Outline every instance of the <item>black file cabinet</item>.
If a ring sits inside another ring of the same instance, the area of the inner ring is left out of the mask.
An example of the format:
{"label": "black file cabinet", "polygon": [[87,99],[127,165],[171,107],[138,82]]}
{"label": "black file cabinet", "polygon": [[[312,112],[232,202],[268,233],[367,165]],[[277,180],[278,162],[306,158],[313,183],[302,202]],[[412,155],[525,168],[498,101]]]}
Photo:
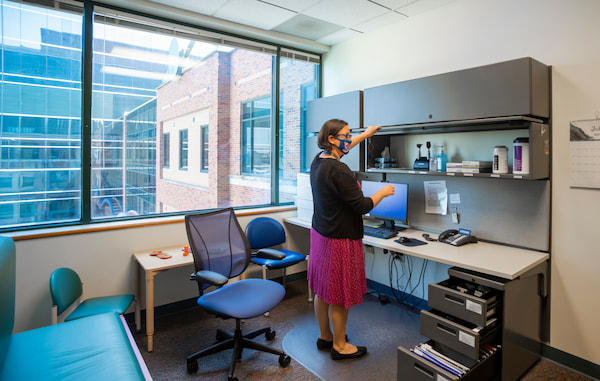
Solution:
{"label": "black file cabinet", "polygon": [[429,381],[470,380],[516,380],[532,365],[540,358],[542,307],[543,299],[546,295],[545,285],[547,272],[547,264],[543,263],[514,280],[503,279],[455,267],[448,269],[450,278],[437,284],[430,284],[428,301],[429,311],[423,310],[420,318],[421,334],[430,338],[426,344],[442,355],[465,366],[468,370],[460,377],[455,375],[441,365],[436,364],[415,353],[409,348],[398,347],[397,380]]}

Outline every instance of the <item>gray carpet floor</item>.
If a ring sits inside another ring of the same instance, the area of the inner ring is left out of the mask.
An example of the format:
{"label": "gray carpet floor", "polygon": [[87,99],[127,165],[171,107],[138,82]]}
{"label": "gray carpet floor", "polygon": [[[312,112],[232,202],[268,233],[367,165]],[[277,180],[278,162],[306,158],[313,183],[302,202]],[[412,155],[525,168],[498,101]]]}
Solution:
{"label": "gray carpet floor", "polygon": [[[262,335],[254,340],[283,350],[292,357],[291,364],[284,369],[278,365],[278,356],[246,349],[235,371],[235,376],[242,380],[262,381],[281,380],[318,381],[375,380],[380,381],[397,380],[397,346],[410,347],[427,339],[419,334],[419,320],[418,311],[395,302],[381,304],[375,295],[366,295],[362,304],[350,309],[347,334],[353,344],[367,346],[369,354],[361,359],[333,361],[327,351],[319,351],[315,344],[318,337],[318,329],[314,316],[312,303],[307,303],[306,281],[297,281],[287,285],[286,298],[267,316],[247,320],[243,325],[243,331],[248,331],[266,326],[276,331],[276,338],[269,342]],[[198,308],[157,317],[155,321],[154,350],[151,354],[146,351],[146,333],[135,333],[134,337],[154,380],[226,380],[232,351],[225,351],[202,358],[198,361],[199,371],[194,374],[187,374],[186,361],[187,356],[214,343],[217,328],[231,330],[235,329],[235,321],[218,319]],[[588,381],[592,379],[542,358],[520,381],[554,380],[559,381]]]}

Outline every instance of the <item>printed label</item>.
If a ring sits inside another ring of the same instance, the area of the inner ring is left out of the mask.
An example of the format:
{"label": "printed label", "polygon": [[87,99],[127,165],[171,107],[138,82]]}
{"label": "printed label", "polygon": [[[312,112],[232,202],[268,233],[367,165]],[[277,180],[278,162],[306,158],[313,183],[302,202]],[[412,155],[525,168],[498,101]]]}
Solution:
{"label": "printed label", "polygon": [[475,337],[466,333],[462,331],[459,331],[459,341],[463,343],[472,347],[475,347]]}
{"label": "printed label", "polygon": [[466,309],[473,312],[481,315],[483,309],[481,304],[480,303],[476,303],[470,300],[466,300],[466,306],[465,304]]}

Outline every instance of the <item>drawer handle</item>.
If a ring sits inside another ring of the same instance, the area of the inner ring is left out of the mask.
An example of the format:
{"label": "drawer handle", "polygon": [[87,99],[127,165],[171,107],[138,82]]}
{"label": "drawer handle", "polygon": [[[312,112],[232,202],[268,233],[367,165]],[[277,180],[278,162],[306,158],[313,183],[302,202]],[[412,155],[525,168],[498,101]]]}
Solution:
{"label": "drawer handle", "polygon": [[454,336],[458,335],[457,334],[456,330],[455,330],[450,327],[443,325],[439,323],[437,323],[437,328],[441,330]]}
{"label": "drawer handle", "polygon": [[416,369],[432,379],[433,379],[434,375],[433,372],[428,369],[424,368],[421,364],[417,363],[414,363],[414,365],[415,369]]}
{"label": "drawer handle", "polygon": [[464,304],[464,300],[455,296],[447,294],[445,294],[445,299],[451,302],[453,302],[462,305]]}

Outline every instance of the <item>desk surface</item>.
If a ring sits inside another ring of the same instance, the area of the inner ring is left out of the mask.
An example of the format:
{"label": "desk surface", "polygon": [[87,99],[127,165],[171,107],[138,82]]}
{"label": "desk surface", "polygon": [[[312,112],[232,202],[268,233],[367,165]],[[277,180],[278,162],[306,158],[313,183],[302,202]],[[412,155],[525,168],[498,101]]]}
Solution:
{"label": "desk surface", "polygon": [[158,270],[158,271],[170,268],[182,266],[195,263],[191,254],[187,256],[183,256],[183,245],[175,247],[158,249],[164,253],[171,255],[171,258],[166,259],[162,259],[156,256],[149,255],[155,250],[142,251],[133,254],[136,260],[145,271],[154,270]]}
{"label": "desk surface", "polygon": [[[548,253],[483,242],[456,247],[438,241],[419,246],[407,246],[393,241],[400,236],[426,241],[422,236],[423,231],[412,229],[407,229],[402,231],[395,237],[388,239],[383,239],[364,235],[363,244],[438,262],[511,280],[515,279],[529,270],[549,259]],[[285,218],[284,222],[307,228],[312,227],[310,222],[294,218]]]}

